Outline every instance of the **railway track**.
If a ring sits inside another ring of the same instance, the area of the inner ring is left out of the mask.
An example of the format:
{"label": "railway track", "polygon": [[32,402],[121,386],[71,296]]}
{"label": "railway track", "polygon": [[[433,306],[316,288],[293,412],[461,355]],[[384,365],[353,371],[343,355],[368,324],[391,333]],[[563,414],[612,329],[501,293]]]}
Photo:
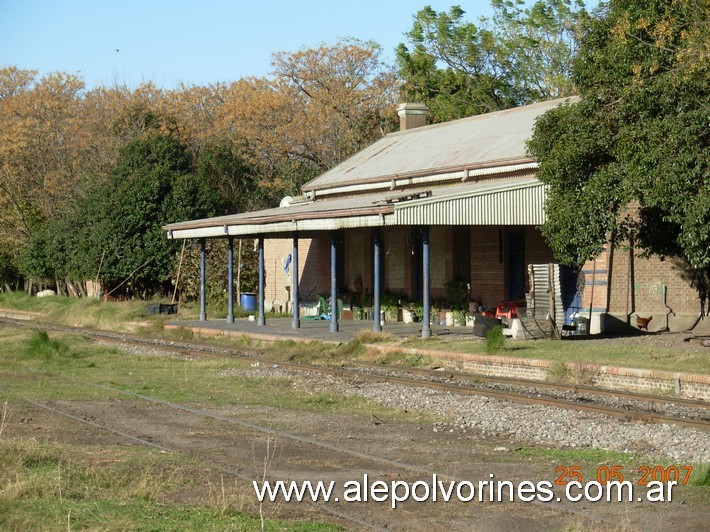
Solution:
{"label": "railway track", "polygon": [[[331,459],[338,454],[347,457],[349,466],[376,472],[380,468],[379,475],[372,474],[377,478],[396,478],[411,483],[435,476],[443,482],[460,481],[464,478],[455,473],[443,473],[396,458],[389,458],[376,453],[358,450],[354,447],[336,444],[322,438],[312,437],[274,428],[232,415],[227,415],[111,386],[71,379],[74,385],[96,387],[159,407],[163,410],[186,414],[195,419],[208,419],[231,427],[230,440],[254,439],[257,434],[272,438],[290,449],[307,448],[312,453],[314,448]],[[112,434],[136,445],[157,449],[163,452],[179,453],[191,456],[195,461],[223,474],[239,479],[250,485],[254,482],[259,483],[267,477],[248,473],[247,468],[238,459],[240,453],[230,449],[231,454],[218,445],[215,452],[202,449],[198,452],[153,435],[139,435],[129,428],[118,428],[114,425],[121,426],[122,413],[114,411],[111,418],[102,422],[95,420],[93,415],[84,411],[81,406],[64,404],[56,401],[39,401],[23,398],[25,402],[38,410],[43,410],[52,415],[68,419],[72,422]],[[388,530],[391,525],[376,513],[352,511],[350,506],[339,505],[335,502],[305,500],[316,511],[331,516],[356,529]],[[573,503],[551,505],[538,501],[531,501],[533,505],[564,515],[573,515],[581,519],[590,519],[595,527],[610,527],[615,525],[615,518],[603,515],[589,516],[584,508],[580,509]],[[281,478],[284,474],[269,474],[268,478]]]}
{"label": "railway track", "polygon": [[[601,414],[628,421],[669,424],[703,430],[710,430],[710,403],[698,400],[665,397],[580,386],[567,386],[563,384],[505,378],[482,377],[478,375],[426,369],[359,365],[352,367],[331,367],[268,359],[261,350],[253,349],[248,353],[229,348],[193,342],[177,342],[161,339],[139,337],[135,335],[45,323],[23,321],[9,318],[0,318],[0,323],[37,328],[58,332],[82,335],[98,341],[136,350],[155,350],[180,356],[199,357],[226,357],[237,360],[253,362],[258,359],[263,365],[277,365],[281,368],[301,372],[322,374],[365,382],[387,383],[426,388],[461,395],[475,395],[509,401]],[[656,405],[671,405],[683,414],[670,415],[659,411]],[[614,402],[627,401],[621,407],[605,404],[603,398],[612,398]]]}
{"label": "railway track", "polygon": [[[344,456],[335,463],[347,463],[351,469],[362,468],[378,478],[389,478],[394,474],[410,483],[427,477],[442,466],[434,467],[430,463],[407,459],[407,455],[389,452],[397,446],[387,445],[367,446],[368,440],[340,440],[312,431],[290,430],[274,430],[271,423],[252,416],[242,416],[239,409],[213,409],[208,401],[199,406],[172,402],[140,392],[76,380],[77,385],[98,386],[128,399],[107,401],[104,407],[62,400],[26,401],[34,407],[77,423],[108,431],[133,443],[166,451],[184,453],[219,472],[241,479],[248,484],[260,477],[249,472],[254,453],[235,446],[235,442],[262,443],[271,435],[292,453],[309,448],[312,455],[327,456],[329,464],[336,456]],[[347,368],[323,367],[272,359],[263,351],[142,337],[134,335],[34,322],[12,322],[1,320],[11,326],[27,326],[57,333],[78,335],[137,353],[194,358],[201,357],[221,357],[254,365],[259,361],[259,370],[302,372],[307,381],[313,381],[318,373],[335,377],[325,382],[336,382],[340,379],[347,383],[385,382],[438,389],[451,393],[482,395],[512,400],[504,395],[464,389],[487,383],[503,385],[556,389],[565,393],[579,388],[510,379],[495,379],[447,371],[360,365]],[[395,523],[393,514],[376,508],[314,503],[313,511],[329,514],[347,528],[362,529],[383,529]],[[573,503],[556,505],[534,502],[535,511],[553,523],[589,519],[588,510]],[[465,463],[470,469],[465,472],[457,467],[450,468],[448,478],[484,478],[488,465],[469,462]],[[619,523],[612,512],[593,516],[594,528],[612,528]],[[707,412],[709,407],[706,403],[676,399],[701,412]],[[143,418],[145,410],[150,412],[150,423],[137,428],[129,420]],[[189,431],[190,442],[171,437],[180,429]],[[300,472],[305,466],[298,456],[292,462],[295,471]],[[136,409],[132,400],[143,402],[146,408]],[[199,429],[198,423],[211,427],[209,431]],[[535,391],[520,393],[534,398]],[[222,439],[215,439],[215,432],[222,433]],[[476,516],[472,523],[480,522],[481,516]],[[63,380],[71,377],[57,374]],[[18,396],[23,395],[17,383]],[[282,472],[279,477],[292,477]],[[450,441],[459,441],[456,434]]]}

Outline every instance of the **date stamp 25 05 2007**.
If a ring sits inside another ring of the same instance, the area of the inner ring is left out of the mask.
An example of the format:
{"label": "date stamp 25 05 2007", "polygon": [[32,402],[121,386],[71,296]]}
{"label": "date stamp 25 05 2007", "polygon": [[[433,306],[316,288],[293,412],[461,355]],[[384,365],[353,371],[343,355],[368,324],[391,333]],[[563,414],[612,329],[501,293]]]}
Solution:
{"label": "date stamp 25 05 2007", "polygon": [[[636,472],[641,475],[637,482],[640,485],[647,486],[649,482],[659,482],[663,483],[672,482],[679,484],[686,485],[689,480],[694,467],[687,465],[677,466],[673,465],[667,466],[653,466],[643,465],[638,468]],[[614,465],[610,466],[602,465],[597,468],[595,480],[601,484],[605,484],[609,482],[624,482],[625,478],[623,465]],[[574,465],[558,465],[555,470],[555,474],[558,475],[555,481],[556,485],[567,485],[570,481],[582,483],[584,481],[580,466]]]}

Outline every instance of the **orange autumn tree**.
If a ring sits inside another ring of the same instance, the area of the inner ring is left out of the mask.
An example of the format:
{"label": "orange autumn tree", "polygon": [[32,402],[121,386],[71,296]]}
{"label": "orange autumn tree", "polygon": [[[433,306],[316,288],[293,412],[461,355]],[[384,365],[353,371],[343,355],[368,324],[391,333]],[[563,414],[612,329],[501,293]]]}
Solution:
{"label": "orange autumn tree", "polygon": [[395,128],[394,109],[396,101],[394,72],[380,58],[381,49],[375,43],[345,40],[334,45],[275,54],[272,61],[273,69],[270,78],[249,78],[240,80],[228,86],[225,98],[224,131],[228,131],[234,142],[242,146],[247,157],[260,167],[265,186],[292,193],[306,180],[332,167]]}
{"label": "orange autumn tree", "polygon": [[37,80],[34,72],[18,70],[12,67],[0,70],[0,84],[3,94],[0,100],[0,238],[13,243],[24,242],[42,221],[56,214],[75,191],[84,157],[88,131],[83,127],[82,118],[78,111],[77,96],[84,88],[83,82],[75,76],[59,73],[51,74]]}

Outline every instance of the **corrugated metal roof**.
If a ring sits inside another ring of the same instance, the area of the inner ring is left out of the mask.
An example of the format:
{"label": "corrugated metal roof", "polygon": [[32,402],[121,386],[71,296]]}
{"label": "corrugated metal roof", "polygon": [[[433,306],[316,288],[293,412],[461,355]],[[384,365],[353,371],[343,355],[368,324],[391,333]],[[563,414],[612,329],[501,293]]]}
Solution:
{"label": "corrugated metal roof", "polygon": [[164,227],[172,238],[203,238],[227,236],[252,236],[260,234],[289,233],[299,231],[319,231],[366,227],[402,225],[538,225],[544,221],[544,204],[545,186],[532,175],[522,177],[489,179],[480,182],[470,181],[453,185],[401,190],[298,203],[285,207],[227,216],[171,224]]}
{"label": "corrugated metal roof", "polygon": [[397,225],[541,225],[546,217],[544,209],[546,190],[546,186],[533,177],[513,180],[496,180],[467,187],[458,186],[436,191],[431,197],[415,200],[396,206],[393,223]]}
{"label": "corrugated metal roof", "polygon": [[397,176],[437,174],[458,169],[494,167],[531,161],[527,153],[525,142],[531,136],[535,121],[541,115],[571,98],[565,98],[428,126],[390,134],[305,185],[303,191],[319,190],[356,184],[389,180]]}

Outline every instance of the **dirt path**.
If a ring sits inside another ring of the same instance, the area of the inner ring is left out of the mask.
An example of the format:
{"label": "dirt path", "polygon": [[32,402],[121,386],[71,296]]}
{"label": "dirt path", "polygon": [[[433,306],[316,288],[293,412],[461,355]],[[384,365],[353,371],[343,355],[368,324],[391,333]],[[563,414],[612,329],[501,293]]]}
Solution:
{"label": "dirt path", "polygon": [[[390,419],[365,419],[361,416],[293,411],[255,406],[217,408],[210,404],[176,405],[128,395],[122,399],[99,401],[62,401],[42,402],[56,412],[27,404],[19,405],[4,434],[11,436],[33,437],[41,441],[104,446],[141,444],[132,437],[170,451],[187,455],[206,465],[204,482],[197,482],[193,492],[175,493],[173,502],[188,503],[192,497],[201,497],[208,482],[226,473],[242,479],[241,487],[257,502],[248,479],[267,478],[273,480],[336,480],[336,494],[342,501],[311,505],[283,501],[265,506],[265,514],[276,517],[305,518],[332,521],[348,529],[383,528],[398,530],[471,530],[630,529],[659,530],[676,523],[685,530],[704,529],[707,508],[690,501],[675,500],[673,504],[628,503],[510,502],[403,502],[393,511],[387,502],[342,503],[343,483],[368,477],[372,481],[430,481],[433,473],[445,480],[485,481],[491,478],[514,481],[554,481],[557,462],[527,459],[523,454],[501,451],[525,444],[505,438],[493,438],[471,433],[434,432],[430,423],[409,423],[406,413],[393,413]],[[273,452],[273,459],[265,469],[264,459]]]}

